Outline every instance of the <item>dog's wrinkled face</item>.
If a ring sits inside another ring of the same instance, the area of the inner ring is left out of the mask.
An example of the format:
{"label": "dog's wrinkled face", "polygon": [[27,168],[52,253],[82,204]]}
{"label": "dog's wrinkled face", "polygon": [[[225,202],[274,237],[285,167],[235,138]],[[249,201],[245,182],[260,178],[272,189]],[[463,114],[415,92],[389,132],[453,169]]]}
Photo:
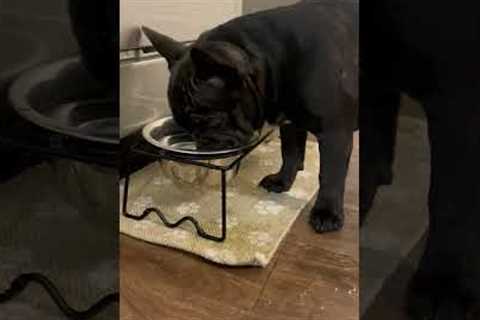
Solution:
{"label": "dog's wrinkled face", "polygon": [[170,72],[170,78],[168,92],[169,104],[176,122],[186,129],[191,132],[197,144],[200,148],[215,150],[229,148],[243,145],[249,142],[256,131],[262,127],[264,120],[260,98],[262,94],[258,78],[246,54],[240,49],[226,42],[200,41],[188,47],[170,38],[144,27],[143,30],[158,52],[167,59]]}

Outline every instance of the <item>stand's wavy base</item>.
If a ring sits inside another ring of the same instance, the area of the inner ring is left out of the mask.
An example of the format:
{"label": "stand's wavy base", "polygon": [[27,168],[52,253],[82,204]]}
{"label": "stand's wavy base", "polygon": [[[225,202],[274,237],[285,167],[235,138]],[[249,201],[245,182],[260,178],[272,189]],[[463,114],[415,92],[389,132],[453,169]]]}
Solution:
{"label": "stand's wavy base", "polygon": [[230,155],[235,158],[227,165],[217,165],[200,161],[200,159],[179,157],[157,148],[154,152],[146,150],[140,146],[142,142],[139,142],[130,148],[130,152],[145,156],[158,161],[166,160],[173,161],[220,171],[221,175],[221,236],[217,236],[209,234],[202,228],[196,219],[191,216],[186,216],[173,223],[168,221],[164,214],[158,208],[146,208],[141,215],[135,215],[127,212],[128,194],[130,179],[129,161],[128,156],[125,160],[127,169],[126,172],[123,198],[122,211],[123,216],[138,221],[144,219],[154,212],[167,228],[175,228],[188,221],[192,223],[200,237],[217,242],[223,242],[226,238],[227,228],[226,224],[227,216],[227,203],[226,190],[227,186],[226,177],[226,172],[233,169],[237,172],[240,168],[241,161],[276,130],[272,129],[264,135],[254,144],[237,155]]}
{"label": "stand's wavy base", "polygon": [[123,215],[128,218],[138,221],[142,220],[149,216],[150,214],[155,213],[161,220],[166,227],[171,228],[175,228],[188,221],[190,221],[194,226],[199,236],[214,241],[221,242],[225,240],[225,233],[226,232],[222,231],[222,236],[219,237],[208,234],[200,225],[196,219],[191,216],[186,216],[173,223],[168,221],[168,220],[165,216],[159,209],[155,208],[146,208],[142,214],[138,216],[134,215],[124,212]]}
{"label": "stand's wavy base", "polygon": [[118,303],[119,299],[119,294],[117,293],[110,294],[102,298],[88,309],[84,311],[77,311],[70,306],[61,295],[59,291],[49,279],[42,274],[34,273],[30,273],[26,274],[22,274],[13,281],[9,289],[2,293],[0,293],[0,304],[8,301],[14,298],[24,291],[30,283],[34,282],[40,284],[47,292],[62,312],[68,319],[75,320],[84,320],[89,319],[100,313],[112,303]]}

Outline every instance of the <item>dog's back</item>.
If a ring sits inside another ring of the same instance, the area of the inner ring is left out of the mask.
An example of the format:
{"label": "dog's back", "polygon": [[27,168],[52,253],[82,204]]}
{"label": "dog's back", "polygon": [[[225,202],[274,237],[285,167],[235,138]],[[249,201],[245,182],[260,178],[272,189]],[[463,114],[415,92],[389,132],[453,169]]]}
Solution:
{"label": "dog's back", "polygon": [[453,4],[447,1],[440,1],[428,0],[423,1],[407,0],[369,0],[362,4],[362,10],[361,69],[371,77],[380,80],[420,98],[430,94],[432,90],[469,86],[479,80],[480,66],[479,60],[480,52],[480,2],[476,1],[462,0]]}
{"label": "dog's back", "polygon": [[214,40],[231,42],[266,61],[270,69],[275,73],[270,75],[278,81],[274,87],[279,92],[272,92],[270,96],[278,100],[287,100],[280,94],[292,90],[291,83],[298,83],[297,87],[301,87],[305,79],[309,77],[311,73],[321,73],[328,69],[343,72],[343,88],[355,101],[358,96],[358,1],[350,1],[312,0],[300,2],[296,4],[263,11],[239,17],[202,34],[199,40]]}
{"label": "dog's back", "polygon": [[226,40],[241,46],[246,44],[258,46],[264,52],[268,52],[277,57],[282,54],[288,55],[287,59],[296,61],[287,61],[294,64],[302,54],[309,55],[318,46],[327,42],[343,46],[349,52],[356,52],[358,44],[358,1],[309,0],[300,2],[296,4],[258,12],[236,18],[203,34],[200,38]]}

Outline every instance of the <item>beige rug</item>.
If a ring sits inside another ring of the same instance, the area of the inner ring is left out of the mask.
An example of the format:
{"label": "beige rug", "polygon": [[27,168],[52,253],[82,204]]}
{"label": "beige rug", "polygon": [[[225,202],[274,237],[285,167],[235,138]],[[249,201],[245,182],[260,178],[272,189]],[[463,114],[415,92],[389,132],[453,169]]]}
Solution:
{"label": "beige rug", "polygon": [[[305,170],[299,174],[292,189],[287,193],[281,194],[269,193],[257,185],[265,175],[278,171],[281,163],[280,144],[277,134],[253,151],[243,162],[238,176],[229,180],[228,187],[227,239],[223,243],[219,243],[204,239],[198,236],[193,226],[188,222],[175,229],[166,228],[155,214],[141,221],[136,221],[120,216],[120,231],[126,235],[152,243],[184,250],[221,264],[236,266],[249,265],[266,267],[282,240],[301,211],[315,195],[318,187],[318,148],[316,142],[311,141],[307,143]],[[131,176],[128,211],[132,214],[140,214],[145,208],[155,206],[165,213],[171,223],[186,215],[193,215],[208,233],[220,235],[221,226],[220,209],[220,194],[218,184],[219,174],[205,178],[202,183],[190,184],[184,180],[192,181],[197,177],[202,176],[202,172],[195,174],[191,168],[184,168],[183,181],[172,177],[171,166],[154,163]],[[177,177],[181,174],[182,170],[177,170]],[[123,183],[121,183],[121,194],[123,194]]]}

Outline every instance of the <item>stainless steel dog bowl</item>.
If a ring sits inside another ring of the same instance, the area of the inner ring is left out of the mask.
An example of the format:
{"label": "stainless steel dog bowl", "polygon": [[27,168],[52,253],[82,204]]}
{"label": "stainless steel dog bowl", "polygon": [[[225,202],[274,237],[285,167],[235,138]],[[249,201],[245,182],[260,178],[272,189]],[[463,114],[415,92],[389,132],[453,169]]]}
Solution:
{"label": "stainless steel dog bowl", "polygon": [[174,121],[173,117],[169,116],[150,123],[143,128],[143,137],[151,144],[156,147],[169,152],[174,155],[192,158],[209,158],[207,159],[224,158],[234,156],[251,147],[258,141],[259,135],[255,134],[250,143],[234,148],[222,150],[199,150],[196,143],[191,135]]}
{"label": "stainless steel dog bowl", "polygon": [[[152,145],[165,151],[169,152],[169,154],[184,158],[193,159],[215,165],[222,166],[228,165],[232,161],[232,157],[238,156],[241,152],[254,145],[258,140],[260,136],[255,134],[250,143],[236,148],[221,150],[199,150],[196,143],[191,135],[174,121],[173,117],[169,116],[150,123],[143,128],[143,137]],[[220,184],[220,174],[205,167],[195,166],[174,161],[161,161],[161,167],[166,176],[174,182],[182,184],[211,187],[218,187]],[[227,171],[227,182],[235,178],[237,174],[236,170]]]}
{"label": "stainless steel dog bowl", "polygon": [[80,57],[75,56],[48,64],[39,66],[22,73],[13,83],[10,88],[9,97],[15,111],[25,119],[43,128],[66,135],[90,141],[112,144],[118,144],[118,108],[112,99],[104,96],[105,89],[82,66]]}

